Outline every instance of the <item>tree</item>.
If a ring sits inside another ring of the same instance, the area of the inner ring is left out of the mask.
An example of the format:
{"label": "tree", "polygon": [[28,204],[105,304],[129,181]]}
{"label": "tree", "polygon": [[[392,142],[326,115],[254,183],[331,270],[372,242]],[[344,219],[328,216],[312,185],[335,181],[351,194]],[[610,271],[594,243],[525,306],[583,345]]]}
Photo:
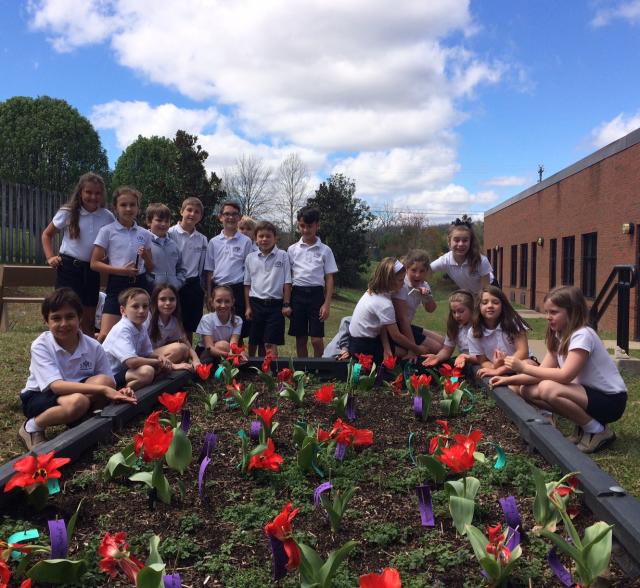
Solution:
{"label": "tree", "polygon": [[14,97],[0,103],[0,179],[67,193],[73,189],[80,175],[90,171],[100,174],[107,182],[109,178],[108,160],[97,133],[90,122],[64,100],[43,96],[38,98]]}
{"label": "tree", "polygon": [[319,209],[321,214],[320,235],[323,240],[333,251],[340,271],[336,277],[339,285],[346,286],[356,285],[358,281],[358,274],[363,270],[368,259],[367,233],[372,225],[374,218],[366,202],[354,197],[356,189],[355,181],[346,177],[342,174],[334,174],[319,186],[314,197],[307,200],[307,206],[312,206]]}
{"label": "tree", "polygon": [[277,192],[274,198],[278,214],[278,218],[285,232],[293,239],[296,229],[297,222],[296,213],[304,204],[306,197],[309,176],[307,167],[298,154],[292,153],[283,161],[279,167],[276,180]]}
{"label": "tree", "polygon": [[242,154],[237,160],[233,168],[224,172],[223,185],[230,198],[237,200],[241,207],[242,214],[254,217],[259,217],[265,215],[271,207],[271,178],[272,170],[266,166],[261,158],[251,155]]}

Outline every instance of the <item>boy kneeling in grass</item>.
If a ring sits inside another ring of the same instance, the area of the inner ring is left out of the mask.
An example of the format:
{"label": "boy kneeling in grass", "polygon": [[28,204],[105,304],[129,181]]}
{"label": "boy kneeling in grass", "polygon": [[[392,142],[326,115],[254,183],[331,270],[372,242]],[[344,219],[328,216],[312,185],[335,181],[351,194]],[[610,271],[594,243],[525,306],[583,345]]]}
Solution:
{"label": "boy kneeling in grass", "polygon": [[103,343],[110,367],[117,386],[127,386],[135,390],[151,384],[158,373],[171,371],[172,365],[169,360],[154,353],[151,341],[147,330],[144,325],[149,313],[150,301],[149,294],[143,288],[133,287],[122,292],[119,297],[120,310],[122,317],[110,331]]}
{"label": "boy kneeling in grass", "polygon": [[78,296],[69,288],[61,288],[48,295],[42,303],[41,312],[49,330],[38,336],[31,346],[30,373],[21,397],[24,415],[28,418],[20,427],[18,436],[29,450],[45,440],[45,429],[50,426],[73,423],[83,417],[90,409],[101,408],[110,401],[136,402],[133,391],[127,387],[117,390],[106,354],[101,345],[94,339],[84,334],[81,329],[82,303]]}

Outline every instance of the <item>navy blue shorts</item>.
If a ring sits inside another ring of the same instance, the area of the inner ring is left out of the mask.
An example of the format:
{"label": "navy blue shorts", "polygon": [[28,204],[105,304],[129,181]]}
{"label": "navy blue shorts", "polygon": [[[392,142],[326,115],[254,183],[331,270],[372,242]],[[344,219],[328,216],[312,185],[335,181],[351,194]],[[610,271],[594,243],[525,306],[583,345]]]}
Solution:
{"label": "navy blue shorts", "polygon": [[626,392],[622,392],[613,394],[607,394],[597,389],[587,386],[583,386],[586,392],[588,401],[586,412],[594,419],[603,424],[617,421],[621,418],[625,410],[628,396]]}
{"label": "navy blue shorts", "polygon": [[71,288],[79,297],[83,306],[95,308],[97,306],[100,283],[100,274],[90,269],[89,262],[85,262],[61,253],[60,257],[62,261],[57,269],[56,276],[55,289],[59,289],[65,287]]}
{"label": "navy blue shorts", "polygon": [[320,321],[319,314],[321,306],[324,304],[324,286],[318,286],[307,287],[299,286],[293,286],[291,302],[292,314],[288,333],[290,336],[301,337],[307,336],[316,337],[324,337],[324,322]]}
{"label": "navy blue shorts", "polygon": [[411,325],[411,328],[416,345],[420,345],[425,341],[426,337],[424,334],[424,330],[421,326]]}
{"label": "navy blue shorts", "polygon": [[232,289],[235,301],[234,308],[234,314],[242,318],[243,322],[241,330],[241,338],[247,337],[250,332],[250,321],[245,320],[245,309],[244,286],[244,282],[234,284],[227,284],[227,287]]}
{"label": "navy blue shorts", "polygon": [[151,294],[151,286],[147,278],[147,273],[137,275],[135,279],[124,276],[110,275],[108,279],[106,291],[106,298],[103,310],[103,314],[108,314],[121,316],[120,305],[118,299],[121,292],[134,287],[141,288]]}
{"label": "navy blue shorts", "polygon": [[24,414],[28,419],[36,417],[52,407],[58,406],[58,396],[49,390],[44,391],[36,390],[27,390],[20,394]]}
{"label": "navy blue shorts", "polygon": [[204,297],[204,291],[201,285],[200,278],[196,277],[187,279],[179,292],[179,297],[181,310],[182,320],[185,331],[192,333],[196,331],[198,325],[203,315]]}
{"label": "navy blue shorts", "polygon": [[262,300],[252,297],[250,299],[252,314],[251,326],[249,340],[250,344],[255,345],[271,344],[276,345],[283,345],[285,341],[285,321],[282,312],[282,308],[283,300]]}

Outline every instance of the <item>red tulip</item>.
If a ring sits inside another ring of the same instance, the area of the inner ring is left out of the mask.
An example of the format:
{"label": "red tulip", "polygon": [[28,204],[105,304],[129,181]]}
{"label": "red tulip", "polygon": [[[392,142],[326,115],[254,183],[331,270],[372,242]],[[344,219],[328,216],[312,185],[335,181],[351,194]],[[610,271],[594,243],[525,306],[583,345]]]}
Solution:
{"label": "red tulip", "polygon": [[432,379],[431,375],[421,374],[419,377],[414,374],[410,376],[410,380],[413,390],[417,394],[421,387],[428,388],[431,383]]}
{"label": "red tulip", "polygon": [[326,404],[330,404],[333,400],[334,384],[325,384],[318,389],[315,393],[315,398],[318,402]]}
{"label": "red tulip", "polygon": [[436,424],[437,424],[443,429],[443,434],[439,434],[432,438],[430,442],[429,450],[429,454],[433,454],[436,450],[441,439],[446,442],[449,436],[449,431],[448,422],[444,420],[436,420]]}
{"label": "red tulip", "polygon": [[4,560],[0,560],[0,588],[3,588],[7,586],[11,575],[10,569]]}
{"label": "red tulip", "polygon": [[394,568],[385,568],[381,574],[370,573],[359,577],[359,588],[401,588],[401,579],[398,570]]}
{"label": "red tulip", "polygon": [[394,369],[396,365],[397,361],[397,357],[395,356],[387,356],[383,361],[383,363],[384,367],[390,371]]}
{"label": "red tulip", "polygon": [[487,527],[488,538],[490,543],[497,544],[505,539],[505,534],[502,530],[502,525],[499,523],[492,527],[491,526]]}
{"label": "red tulip", "polygon": [[356,353],[356,358],[357,356],[358,361],[361,365],[363,370],[367,371],[367,372],[371,370],[373,363],[373,355],[361,354]]}
{"label": "red tulip", "polygon": [[447,378],[456,377],[460,377],[462,374],[461,369],[453,367],[446,363],[441,365],[439,369],[439,374]]}
{"label": "red tulip", "polygon": [[444,387],[445,393],[450,395],[452,394],[460,387],[461,383],[460,381],[453,382],[449,379],[446,379],[444,383]]}
{"label": "red tulip", "polygon": [[125,541],[125,533],[121,532],[111,535],[107,531],[98,549],[98,553],[103,558],[99,563],[100,570],[109,574],[112,578],[116,576],[116,565],[120,566],[121,569],[133,584],[135,584],[138,572],[144,567],[144,564],[134,556],[130,554],[128,545]]}
{"label": "red tulip", "polygon": [[244,351],[244,346],[240,345],[236,343],[230,343],[230,351],[227,357],[231,362],[235,366],[239,366],[241,361],[241,357]]}
{"label": "red tulip", "polygon": [[510,549],[506,545],[502,544],[495,545],[490,542],[486,547],[486,552],[491,555],[499,562],[502,567],[506,566],[509,562],[511,554]]}
{"label": "red tulip", "polygon": [[273,360],[273,356],[271,354],[267,354],[265,357],[261,366],[261,371],[266,374],[270,372],[270,366]]}
{"label": "red tulip", "polygon": [[474,458],[475,444],[469,448],[461,444],[457,444],[450,447],[443,447],[440,455],[436,456],[441,462],[449,467],[453,472],[458,473],[470,470],[474,463]]}
{"label": "red tulip", "polygon": [[331,438],[331,434],[329,432],[322,430],[324,429],[318,428],[317,438],[319,442],[323,442],[328,440]]}
{"label": "red tulip", "polygon": [[29,578],[25,580],[20,584],[20,588],[32,588],[32,582],[31,578]]}
{"label": "red tulip", "polygon": [[206,364],[200,363],[196,368],[196,372],[199,378],[203,381],[209,379],[210,375],[213,365],[212,363]]}
{"label": "red tulip", "polygon": [[170,426],[165,429],[159,424],[160,411],[154,411],[146,420],[144,425],[142,434],[137,433],[134,438],[134,450],[138,456],[141,449],[144,448],[143,458],[144,462],[162,458],[166,453],[173,439],[173,431]]}
{"label": "red tulip", "polygon": [[280,371],[279,371],[277,375],[278,381],[287,383],[291,384],[293,381],[293,371],[288,368],[284,368]]}
{"label": "red tulip", "polygon": [[402,373],[400,373],[395,379],[392,383],[392,387],[394,394],[400,394],[402,391],[404,384],[404,377]]}
{"label": "red tulip", "polygon": [[358,429],[342,421],[342,419],[337,419],[330,434],[331,438],[335,439],[339,443],[346,445],[363,446],[371,445],[373,442],[373,432],[370,430],[362,429]]}
{"label": "red tulip", "polygon": [[278,472],[283,461],[282,456],[276,453],[272,439],[268,437],[267,442],[267,448],[260,454],[251,456],[248,467],[249,472],[253,469],[266,469]]}
{"label": "red tulip", "polygon": [[61,477],[61,473],[58,469],[71,461],[70,458],[54,458],[54,451],[42,455],[36,456],[30,454],[18,460],[13,466],[14,469],[17,473],[9,480],[5,486],[4,491],[8,492],[16,487],[26,488],[38,484],[47,484],[49,479],[57,479]]}
{"label": "red tulip", "polygon": [[159,403],[163,405],[169,412],[173,414],[177,414],[182,408],[184,404],[187,394],[186,392],[178,392],[174,394],[169,394],[165,392],[158,397]]}
{"label": "red tulip", "polygon": [[288,557],[287,570],[295,569],[300,565],[301,557],[300,550],[292,536],[292,528],[291,523],[299,511],[299,508],[292,510],[292,503],[288,503],[278,515],[270,522],[265,525],[264,530],[267,535],[275,538],[283,542],[284,549]]}
{"label": "red tulip", "polygon": [[277,407],[270,408],[269,406],[264,408],[253,408],[253,412],[262,420],[266,429],[270,430],[272,426],[272,422],[273,418],[278,411]]}

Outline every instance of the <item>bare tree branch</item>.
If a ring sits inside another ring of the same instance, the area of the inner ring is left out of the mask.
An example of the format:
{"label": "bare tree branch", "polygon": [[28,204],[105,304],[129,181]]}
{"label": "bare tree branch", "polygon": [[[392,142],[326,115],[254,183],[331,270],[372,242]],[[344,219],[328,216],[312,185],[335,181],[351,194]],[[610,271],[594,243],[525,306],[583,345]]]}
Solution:
{"label": "bare tree branch", "polygon": [[233,168],[223,170],[223,183],[228,195],[233,199],[237,200],[241,207],[242,214],[258,218],[268,213],[272,203],[271,168],[266,167],[262,159],[251,155],[242,154],[237,160]]}
{"label": "bare tree branch", "polygon": [[276,181],[277,191],[274,198],[274,202],[276,206],[276,218],[290,237],[296,232],[296,213],[304,204],[308,196],[308,183],[309,179],[308,168],[297,153],[290,153],[278,168]]}

